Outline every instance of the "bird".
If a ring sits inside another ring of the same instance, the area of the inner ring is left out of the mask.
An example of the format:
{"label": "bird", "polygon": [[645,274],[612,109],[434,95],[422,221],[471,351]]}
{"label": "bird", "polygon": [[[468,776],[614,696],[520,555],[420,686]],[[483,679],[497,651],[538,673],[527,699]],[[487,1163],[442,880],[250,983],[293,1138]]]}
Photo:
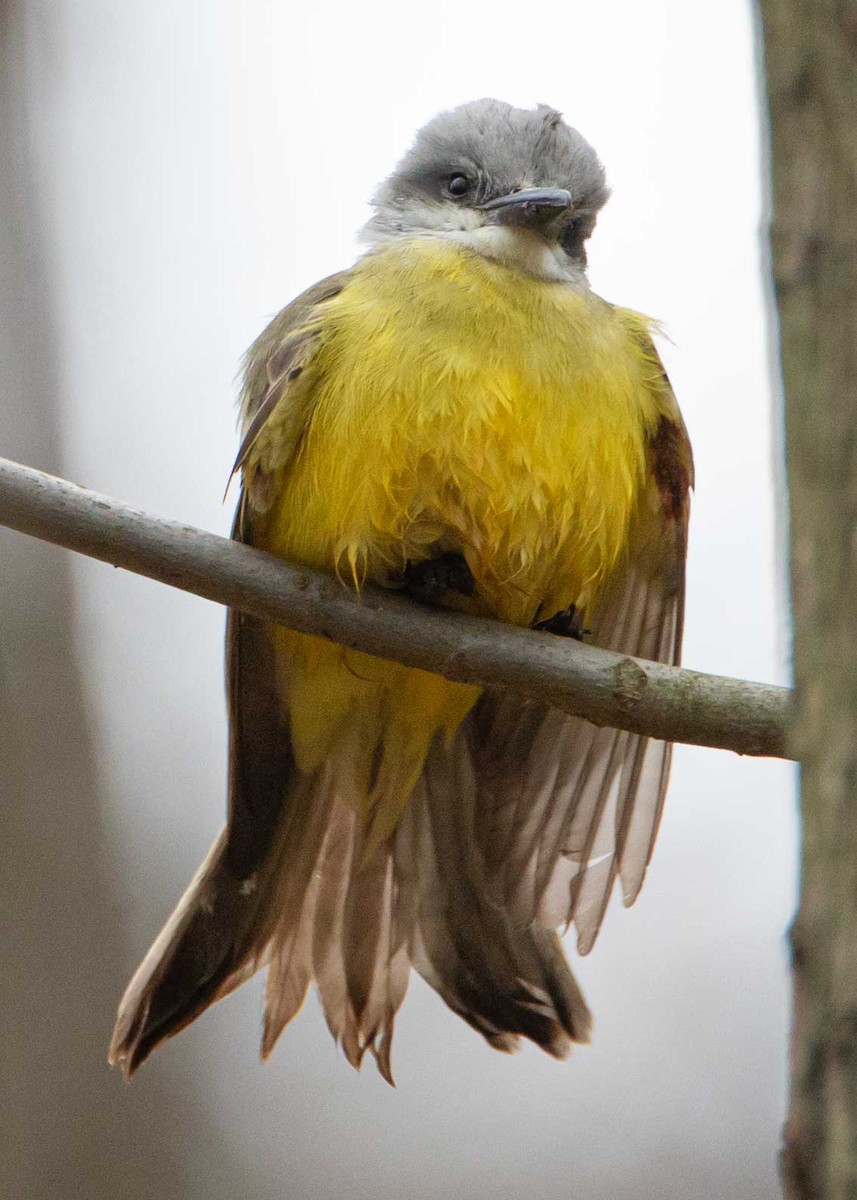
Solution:
{"label": "bird", "polygon": [[[464,611],[569,640],[672,664],[680,661],[692,455],[684,422],[653,340],[657,323],[596,296],[587,280],[587,244],[608,194],[603,165],[589,143],[547,104],[525,109],[485,98],[433,116],[375,195],[356,264],[308,289],[271,321],[246,354],[240,405],[243,438],[235,467],[241,487],[232,536],[238,541],[338,578],[344,588],[394,588],[419,604]],[[512,1053],[525,1038],[559,1059],[590,1038],[591,1015],[562,948],[561,933],[574,925],[580,954],[592,948],[617,878],[627,906],[637,898],[652,853],[670,771],[671,744],[592,724],[538,701],[446,679],[232,610],[227,620],[228,810],[226,825],[121,999],[109,1058],[130,1076],[160,1043],[266,966],[262,1052],[266,1058],[314,984],[330,1031],[353,1067],[369,1052],[390,1084],[392,1032],[413,968],[493,1049]]]}

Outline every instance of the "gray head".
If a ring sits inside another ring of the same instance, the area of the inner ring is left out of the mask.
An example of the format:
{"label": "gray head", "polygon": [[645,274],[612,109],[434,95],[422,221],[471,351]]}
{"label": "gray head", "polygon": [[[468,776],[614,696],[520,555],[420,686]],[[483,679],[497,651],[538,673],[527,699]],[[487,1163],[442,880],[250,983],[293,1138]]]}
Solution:
{"label": "gray head", "polygon": [[[543,105],[531,110],[518,109],[497,100],[482,99],[438,115],[418,132],[415,143],[373,198],[375,213],[362,232],[363,240],[372,243],[405,237],[429,235],[454,237],[493,257],[509,259],[512,242],[534,244],[535,238],[558,266],[580,271],[586,262],[585,243],[594,227],[598,211],[608,197],[604,171],[592,147],[552,109]],[[541,267],[531,272],[557,277]]]}

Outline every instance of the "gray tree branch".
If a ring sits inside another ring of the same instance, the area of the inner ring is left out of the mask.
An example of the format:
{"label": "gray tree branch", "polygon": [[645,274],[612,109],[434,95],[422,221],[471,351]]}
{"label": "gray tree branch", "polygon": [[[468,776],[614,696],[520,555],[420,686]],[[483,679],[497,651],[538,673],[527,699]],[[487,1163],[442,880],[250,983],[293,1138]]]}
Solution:
{"label": "gray tree branch", "polygon": [[470,684],[507,689],[524,698],[545,702],[599,725],[609,725],[662,739],[727,749],[743,754],[787,757],[785,734],[790,695],[786,689],[670,667],[480,618],[418,606],[406,598],[366,586],[358,595],[333,577],[289,564],[226,538],[149,515],[117,501],[15,463],[0,458],[0,524],[221,603],[357,649]]}

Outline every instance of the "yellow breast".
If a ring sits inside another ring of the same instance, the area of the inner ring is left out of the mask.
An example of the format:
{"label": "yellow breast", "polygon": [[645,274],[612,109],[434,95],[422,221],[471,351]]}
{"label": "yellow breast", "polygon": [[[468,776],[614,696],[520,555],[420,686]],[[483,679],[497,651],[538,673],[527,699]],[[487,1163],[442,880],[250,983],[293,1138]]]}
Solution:
{"label": "yellow breast", "polygon": [[[321,344],[306,378],[313,391],[308,427],[260,531],[259,544],[283,556],[350,577],[383,581],[412,561],[452,548],[465,554],[476,584],[475,609],[523,625],[573,604],[585,611],[621,555],[644,473],[646,436],[657,420],[657,365],[645,354],[645,319],[562,284],[534,280],[451,244],[427,239],[389,246],[361,260],[342,293],[326,304]],[[349,741],[347,773],[358,805],[373,823],[373,845],[392,830],[438,729],[450,736],[478,696],[478,690],[282,630],[277,634],[297,762],[308,772]]]}
{"label": "yellow breast", "polygon": [[645,463],[645,437],[656,418],[649,363],[638,335],[645,327],[642,319],[562,284],[537,281],[441,241],[421,240],[390,247],[363,260],[345,291],[329,305],[329,323],[313,373],[317,395],[300,457],[288,477],[273,518],[270,542],[284,555],[362,578],[380,579],[441,546],[463,550],[476,581],[481,608],[516,623],[530,623],[539,609],[585,606],[621,552]]}

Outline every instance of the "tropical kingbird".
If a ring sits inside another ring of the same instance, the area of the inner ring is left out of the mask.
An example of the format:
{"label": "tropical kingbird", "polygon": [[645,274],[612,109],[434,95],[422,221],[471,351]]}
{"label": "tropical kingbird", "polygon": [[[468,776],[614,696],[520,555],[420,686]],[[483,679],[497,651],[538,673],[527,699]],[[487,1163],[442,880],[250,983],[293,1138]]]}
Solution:
{"label": "tropical kingbird", "polygon": [[[586,280],[586,244],[608,194],[603,168],[590,145],[548,106],[524,111],[489,98],[433,118],[374,198],[374,214],[361,234],[369,248],[353,267],[314,286],[278,314],[248,352],[241,406],[244,436],[237,462],[242,487],[233,536],[238,540],[339,577],[344,586],[393,586],[416,598],[672,664],[680,659],[691,454],[685,428],[644,317],[598,298]],[[156,1046],[267,964],[263,1053],[267,1055],[314,980],[331,1031],[355,1066],[368,1048],[389,1080],[392,1030],[413,966],[493,1047],[510,1052],[524,1035],[558,1058],[589,1037],[590,1014],[563,954],[556,928],[573,921],[582,954],[592,947],[617,873],[628,905],[642,885],[662,810],[672,747],[634,734],[598,727],[541,704],[455,682],[232,611],[228,619],[229,801],[227,825],[124,994],[110,1055],[130,1075]]]}

